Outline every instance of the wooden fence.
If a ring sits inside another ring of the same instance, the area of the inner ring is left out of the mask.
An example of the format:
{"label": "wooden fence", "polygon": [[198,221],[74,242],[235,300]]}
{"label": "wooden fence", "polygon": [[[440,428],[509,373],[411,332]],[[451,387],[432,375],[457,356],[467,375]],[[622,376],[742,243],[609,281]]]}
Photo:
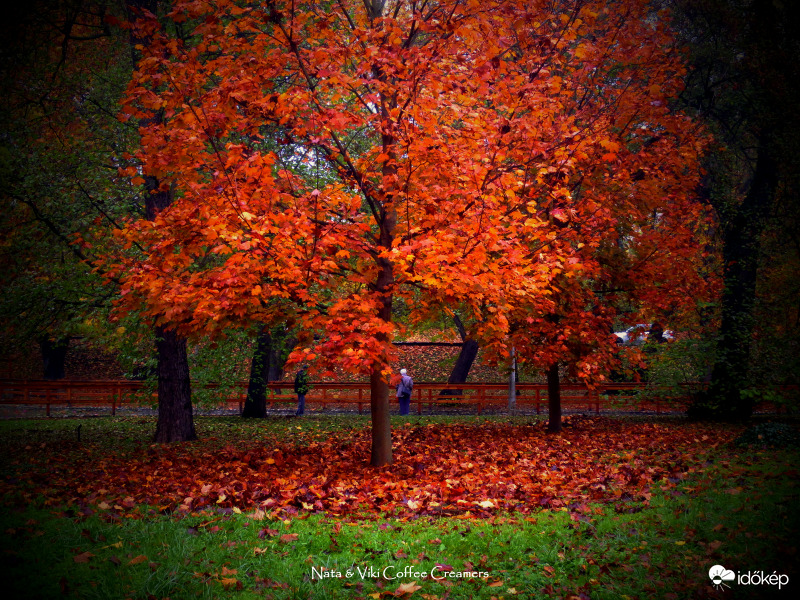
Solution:
{"label": "wooden fence", "polygon": [[[138,381],[120,380],[77,381],[73,380],[44,381],[0,379],[0,405],[44,405],[48,417],[53,406],[79,407],[85,406],[108,407],[114,416],[118,407],[150,406],[158,402],[153,387]],[[592,389],[576,384],[561,384],[562,409],[585,410],[599,414],[603,410],[634,410],[658,413],[685,409],[692,391],[704,384],[687,384],[677,393],[672,389],[654,387],[644,383],[610,383]],[[411,404],[420,415],[425,407],[429,412],[466,405],[474,407],[479,415],[486,409],[505,409],[508,405],[507,385],[480,383],[451,384],[415,383]],[[359,414],[370,407],[369,383],[312,383],[306,398],[307,405],[321,404],[322,409],[349,407],[357,407]],[[548,397],[546,384],[517,384],[516,406],[520,409],[533,410],[538,414],[547,408]],[[233,386],[203,385],[207,389],[220,389],[220,407],[241,411],[246,397],[247,383],[240,383]],[[289,408],[296,403],[292,382],[274,382],[269,384],[268,407],[285,406]],[[762,405],[758,409],[781,412],[781,405]],[[797,386],[784,386],[784,390],[797,397]]]}

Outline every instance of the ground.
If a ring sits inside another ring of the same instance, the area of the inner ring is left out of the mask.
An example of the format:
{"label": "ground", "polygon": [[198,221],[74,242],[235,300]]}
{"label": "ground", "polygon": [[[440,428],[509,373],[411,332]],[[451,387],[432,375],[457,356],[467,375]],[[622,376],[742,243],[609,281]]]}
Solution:
{"label": "ground", "polygon": [[[744,427],[690,423],[682,418],[571,417],[562,435],[549,435],[536,417],[393,417],[395,464],[379,469],[369,467],[369,418],[341,415],[244,421],[236,418],[202,417],[196,420],[200,441],[174,445],[151,445],[153,417],[1,421],[0,500],[3,504],[2,576],[21,597],[154,598],[236,597],[247,598],[490,598],[763,598],[796,596],[799,517],[795,507],[800,496],[796,448],[734,443]],[[780,586],[734,582],[730,590],[715,590],[707,571],[718,563],[740,575],[757,571],[790,579]]]}

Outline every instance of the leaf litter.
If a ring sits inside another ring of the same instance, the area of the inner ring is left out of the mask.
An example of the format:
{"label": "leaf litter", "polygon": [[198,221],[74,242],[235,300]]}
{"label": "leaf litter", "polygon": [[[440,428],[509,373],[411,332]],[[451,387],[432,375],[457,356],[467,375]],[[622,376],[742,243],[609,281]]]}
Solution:
{"label": "leaf litter", "polygon": [[648,505],[651,487],[673,488],[688,474],[701,468],[712,448],[733,440],[737,430],[708,425],[666,422],[629,422],[599,417],[577,416],[567,420],[565,431],[558,435],[548,435],[541,423],[408,424],[393,431],[394,464],[379,468],[369,467],[369,430],[335,431],[323,439],[309,435],[305,443],[252,440],[219,448],[207,439],[183,445],[150,445],[137,454],[121,453],[96,445],[25,455],[26,468],[0,482],[0,495],[25,501],[39,496],[48,505],[76,505],[83,514],[136,515],[136,507],[151,506],[165,513],[247,512],[255,522],[275,515],[321,512],[344,515],[369,515],[486,517],[499,511],[529,513],[548,508],[582,508],[591,503],[613,503],[625,513]]}

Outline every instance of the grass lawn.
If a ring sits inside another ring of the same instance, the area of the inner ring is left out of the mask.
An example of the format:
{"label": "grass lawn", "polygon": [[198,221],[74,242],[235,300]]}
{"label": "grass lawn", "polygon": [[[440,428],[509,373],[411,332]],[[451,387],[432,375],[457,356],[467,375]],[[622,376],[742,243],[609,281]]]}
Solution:
{"label": "grass lawn", "polygon": [[[733,445],[744,427],[694,424],[675,418],[656,419],[573,417],[560,436],[547,436],[541,423],[529,417],[394,417],[395,464],[381,469],[367,468],[369,423],[364,416],[317,416],[256,421],[209,417],[196,420],[200,441],[159,447],[148,442],[156,423],[148,417],[0,421],[1,565],[5,597],[17,598],[417,598],[563,598],[567,599],[798,598],[799,477],[797,449]],[[715,590],[708,574],[714,564],[733,572],[734,580]]]}

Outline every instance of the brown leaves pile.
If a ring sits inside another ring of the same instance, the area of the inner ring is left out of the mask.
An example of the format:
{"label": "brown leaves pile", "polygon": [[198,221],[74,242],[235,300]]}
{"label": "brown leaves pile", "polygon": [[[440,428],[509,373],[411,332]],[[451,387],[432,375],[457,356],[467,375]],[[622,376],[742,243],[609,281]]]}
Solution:
{"label": "brown leaves pile", "polygon": [[21,500],[43,495],[49,505],[75,504],[85,512],[130,513],[138,505],[151,505],[163,511],[196,512],[205,509],[239,512],[248,511],[258,521],[268,515],[324,511],[335,514],[369,514],[485,516],[499,510],[525,513],[583,503],[632,501],[647,504],[653,484],[671,487],[703,461],[714,446],[731,441],[736,432],[697,424],[654,423],[627,423],[600,418],[575,418],[559,436],[548,435],[541,424],[426,425],[401,427],[394,434],[395,464],[381,468],[369,468],[369,432],[365,430],[333,434],[329,439],[297,438],[291,443],[249,441],[247,447],[214,448],[213,440],[170,446],[147,446],[136,456],[102,454],[99,448],[87,446],[75,452],[41,452],[25,457],[32,468],[0,484],[3,496],[21,498],[14,490],[26,489]]}

